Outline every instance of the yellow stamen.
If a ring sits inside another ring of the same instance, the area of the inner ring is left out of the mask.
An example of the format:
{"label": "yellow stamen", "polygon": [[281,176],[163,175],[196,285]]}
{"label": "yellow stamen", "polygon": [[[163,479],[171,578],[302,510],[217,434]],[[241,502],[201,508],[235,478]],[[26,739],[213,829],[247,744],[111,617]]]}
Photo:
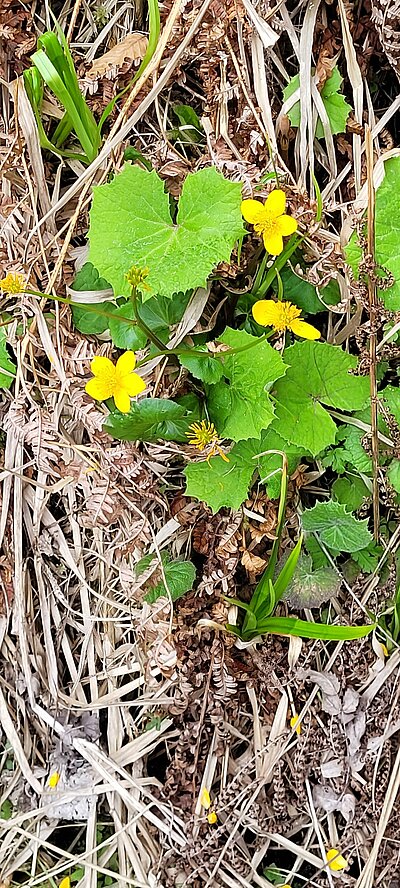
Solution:
{"label": "yellow stamen", "polygon": [[146,283],[146,279],[149,273],[149,268],[147,267],[142,268],[134,266],[132,266],[126,275],[128,282],[133,289],[145,290],[146,291],[151,292],[151,287]]}
{"label": "yellow stamen", "polygon": [[25,291],[25,279],[23,275],[19,274],[7,273],[6,277],[0,280],[0,286],[4,292],[17,295]]}

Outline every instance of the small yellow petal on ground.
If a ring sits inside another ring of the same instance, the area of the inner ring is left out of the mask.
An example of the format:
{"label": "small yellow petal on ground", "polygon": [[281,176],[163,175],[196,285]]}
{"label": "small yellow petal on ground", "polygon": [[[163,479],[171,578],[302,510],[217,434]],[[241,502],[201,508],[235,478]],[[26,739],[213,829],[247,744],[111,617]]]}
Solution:
{"label": "small yellow petal on ground", "polygon": [[58,771],[54,771],[50,776],[48,782],[48,783],[51,788],[55,788],[58,784],[60,779],[60,775]]}
{"label": "small yellow petal on ground", "polygon": [[210,807],[211,803],[210,795],[208,789],[204,787],[201,793],[200,800],[202,807],[206,809],[207,811]]}
{"label": "small yellow petal on ground", "polygon": [[329,867],[332,871],[336,871],[338,872],[344,869],[348,866],[348,861],[341,854],[337,849],[332,848],[326,852],[326,856],[328,861]]}
{"label": "small yellow petal on ground", "polygon": [[215,811],[210,811],[207,816],[207,820],[209,824],[214,825],[216,822],[217,824],[218,819],[217,815]]}
{"label": "small yellow petal on ground", "polygon": [[64,877],[59,884],[58,888],[71,888],[71,884],[70,877],[68,876],[66,877]]}

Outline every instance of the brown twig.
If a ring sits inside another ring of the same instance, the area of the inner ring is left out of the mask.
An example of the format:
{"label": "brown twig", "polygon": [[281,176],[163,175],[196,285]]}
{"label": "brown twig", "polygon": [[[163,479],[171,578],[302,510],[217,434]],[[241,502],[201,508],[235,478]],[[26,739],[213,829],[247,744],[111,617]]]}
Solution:
{"label": "brown twig", "polygon": [[375,256],[375,194],[373,178],[373,142],[371,129],[366,125],[365,139],[368,189],[367,227],[367,245],[368,259],[371,264],[371,269],[367,281],[369,301],[370,327],[370,386],[371,408],[371,425],[372,439],[371,443],[373,476],[373,525],[375,542],[379,542],[379,495],[378,472],[379,464],[377,380],[376,375],[377,357],[376,353],[377,343],[376,329],[377,325],[377,311],[376,278],[373,268]]}

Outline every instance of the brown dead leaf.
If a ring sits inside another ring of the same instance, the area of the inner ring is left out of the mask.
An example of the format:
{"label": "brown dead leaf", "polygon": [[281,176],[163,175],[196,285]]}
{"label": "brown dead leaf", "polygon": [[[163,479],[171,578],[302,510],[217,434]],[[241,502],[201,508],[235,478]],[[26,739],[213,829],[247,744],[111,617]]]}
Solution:
{"label": "brown dead leaf", "polygon": [[260,574],[267,564],[266,560],[258,556],[253,554],[246,549],[243,553],[241,560],[242,565],[244,566],[250,577],[256,577],[256,575]]}
{"label": "brown dead leaf", "polygon": [[329,51],[323,49],[320,53],[317,64],[315,75],[318,91],[321,92],[327,80],[331,76],[337,60],[337,56],[331,58]]}
{"label": "brown dead leaf", "polygon": [[148,41],[146,37],[139,32],[133,32],[116,45],[102,56],[94,61],[86,75],[89,78],[94,80],[106,74],[112,70],[121,68],[126,60],[128,60],[136,64],[143,59],[147,48]]}

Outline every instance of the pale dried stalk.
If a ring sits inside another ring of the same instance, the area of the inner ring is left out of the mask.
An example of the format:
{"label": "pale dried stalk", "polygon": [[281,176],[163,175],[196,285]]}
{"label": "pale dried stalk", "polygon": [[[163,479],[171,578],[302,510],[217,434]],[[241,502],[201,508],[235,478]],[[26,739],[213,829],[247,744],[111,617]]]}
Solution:
{"label": "pale dried stalk", "polygon": [[[379,487],[378,480],[379,458],[378,425],[378,407],[376,371],[377,361],[376,349],[377,345],[376,327],[377,323],[377,306],[376,283],[375,275],[373,271],[368,276],[368,286],[370,325],[370,386],[371,408],[371,431],[372,437],[371,441],[373,478],[373,515],[374,537],[375,541],[379,542]],[[367,125],[365,138],[366,150],[368,193],[367,228],[367,248],[369,260],[374,265],[375,247],[375,192],[373,176],[373,142],[371,130]]]}

